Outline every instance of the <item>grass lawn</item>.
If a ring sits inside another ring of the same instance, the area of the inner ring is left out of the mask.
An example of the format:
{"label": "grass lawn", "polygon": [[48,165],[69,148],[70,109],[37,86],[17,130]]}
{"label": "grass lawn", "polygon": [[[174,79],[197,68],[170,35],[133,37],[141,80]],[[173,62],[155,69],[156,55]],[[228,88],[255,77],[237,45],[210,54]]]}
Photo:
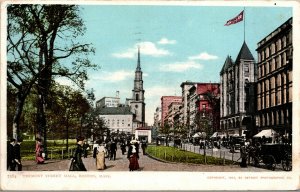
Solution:
{"label": "grass lawn", "polygon": [[172,162],[190,163],[199,164],[220,165],[227,165],[232,164],[232,161],[224,159],[208,156],[205,157],[204,155],[198,154],[191,152],[182,150],[174,147],[160,146],[151,146],[151,145],[147,147],[146,152],[150,155],[156,158]]}
{"label": "grass lawn", "polygon": [[[66,140],[48,140],[47,143],[48,154],[48,158],[56,159],[69,158],[68,152],[66,150]],[[21,154],[22,160],[35,160],[35,149],[36,141],[26,140],[22,142],[21,147]],[[76,139],[69,139],[69,151],[71,156],[71,151],[73,151],[76,146]],[[62,155],[63,153],[63,157]]]}

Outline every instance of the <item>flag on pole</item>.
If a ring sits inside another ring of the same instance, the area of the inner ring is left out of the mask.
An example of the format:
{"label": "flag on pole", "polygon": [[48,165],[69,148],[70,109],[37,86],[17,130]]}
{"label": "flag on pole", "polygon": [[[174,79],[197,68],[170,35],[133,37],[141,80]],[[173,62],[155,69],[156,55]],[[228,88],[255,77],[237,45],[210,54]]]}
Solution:
{"label": "flag on pole", "polygon": [[224,26],[227,26],[238,23],[238,22],[243,21],[244,15],[244,9],[242,12],[232,19],[228,20]]}

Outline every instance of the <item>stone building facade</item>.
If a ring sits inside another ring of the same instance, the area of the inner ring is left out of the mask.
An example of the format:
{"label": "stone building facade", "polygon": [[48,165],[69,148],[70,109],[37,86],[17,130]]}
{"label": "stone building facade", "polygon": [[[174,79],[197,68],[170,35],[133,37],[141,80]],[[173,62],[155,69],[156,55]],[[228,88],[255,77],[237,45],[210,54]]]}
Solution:
{"label": "stone building facade", "polygon": [[104,97],[99,100],[96,102],[96,106],[97,108],[110,107],[118,107],[120,104],[120,99],[117,95],[116,97]]}
{"label": "stone building facade", "polygon": [[257,44],[258,62],[257,96],[257,107],[256,124],[258,131],[266,129],[272,129],[281,134],[282,135],[290,135],[292,131],[292,92],[293,82],[292,78],[293,60],[292,25],[292,17],[268,35]]}
{"label": "stone building facade", "polygon": [[195,82],[188,81],[184,82],[180,85],[182,90],[182,102],[181,115],[182,113],[180,121],[185,125],[188,125],[189,124],[188,119],[188,99],[189,89],[197,83]]}
{"label": "stone building facade", "polygon": [[162,96],[161,99],[161,126],[162,128],[167,120],[166,118],[168,114],[168,109],[169,105],[173,102],[180,102],[182,101],[182,97],[180,96]]}
{"label": "stone building facade", "polygon": [[245,87],[247,83],[256,82],[256,66],[253,55],[251,53],[245,41],[244,42],[236,59],[234,63],[230,56],[227,57],[220,73],[221,84],[220,87],[220,110],[221,108],[220,117],[220,127],[226,134],[231,135],[243,135],[244,131],[247,127],[243,123],[244,118],[247,117],[245,104],[246,102],[246,96]]}
{"label": "stone building facade", "polygon": [[178,111],[180,111],[180,108],[182,104],[181,102],[172,102],[168,107],[168,113],[166,117],[166,120],[171,127],[174,127],[174,118]]}
{"label": "stone building facade", "polygon": [[161,111],[161,107],[157,107],[154,114],[154,122],[153,126],[156,128],[159,128],[161,125],[161,118],[162,112]]}
{"label": "stone building facade", "polygon": [[134,129],[136,129],[136,125],[133,124],[133,115],[130,110],[130,107],[105,107],[107,108],[102,108],[99,112],[99,117],[103,119],[105,123],[105,124],[110,131],[111,133],[116,132],[123,132],[127,134],[132,134]]}

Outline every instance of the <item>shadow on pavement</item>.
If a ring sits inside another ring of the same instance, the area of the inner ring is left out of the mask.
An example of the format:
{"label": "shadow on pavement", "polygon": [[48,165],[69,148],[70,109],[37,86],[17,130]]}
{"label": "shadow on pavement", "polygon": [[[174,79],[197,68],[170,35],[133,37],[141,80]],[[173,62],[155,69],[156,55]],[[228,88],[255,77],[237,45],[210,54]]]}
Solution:
{"label": "shadow on pavement", "polygon": [[115,165],[108,165],[107,164],[106,169],[109,169],[115,167]]}

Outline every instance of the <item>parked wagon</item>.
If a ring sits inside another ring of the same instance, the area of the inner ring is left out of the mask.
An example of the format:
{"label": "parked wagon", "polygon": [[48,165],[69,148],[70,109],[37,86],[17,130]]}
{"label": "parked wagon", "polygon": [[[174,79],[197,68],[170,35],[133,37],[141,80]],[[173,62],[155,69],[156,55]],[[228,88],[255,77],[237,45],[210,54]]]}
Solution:
{"label": "parked wagon", "polygon": [[264,163],[267,167],[268,169],[275,170],[276,166],[281,163],[283,170],[288,171],[292,170],[292,150],[291,145],[285,144],[263,144],[260,149],[254,148],[250,148],[249,151],[249,155],[254,161],[254,165],[257,166],[261,163]]}

